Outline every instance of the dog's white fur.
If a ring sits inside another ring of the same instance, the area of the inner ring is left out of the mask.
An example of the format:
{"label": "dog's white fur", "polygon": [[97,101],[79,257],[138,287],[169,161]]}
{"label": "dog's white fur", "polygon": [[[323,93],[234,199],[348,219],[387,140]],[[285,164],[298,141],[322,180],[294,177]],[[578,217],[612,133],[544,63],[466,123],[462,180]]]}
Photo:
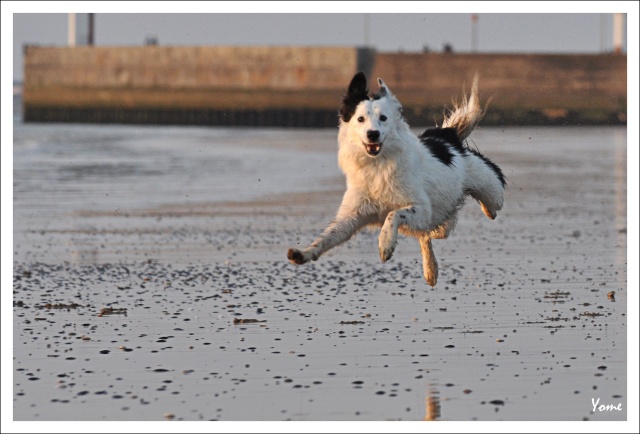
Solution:
{"label": "dog's white fur", "polygon": [[[358,73],[352,80],[344,100],[338,135],[338,163],[346,177],[347,189],[335,218],[317,239],[304,250],[290,249],[287,256],[293,263],[300,264],[317,259],[324,252],[346,241],[365,226],[381,227],[379,238],[379,253],[383,262],[390,259],[396,246],[398,232],[417,238],[421,246],[424,277],[431,286],[437,285],[438,265],[432,249],[431,238],[446,238],[456,225],[456,215],[467,193],[479,202],[484,213],[493,220],[503,204],[504,180],[499,168],[478,152],[471,149],[447,145],[452,164],[446,165],[434,155],[409,128],[401,113],[401,105],[382,80],[378,79],[379,93],[369,97],[364,74]],[[464,97],[461,105],[445,116],[442,128],[454,128],[460,141],[467,138],[483,115],[478,99],[476,76],[469,101]]]}

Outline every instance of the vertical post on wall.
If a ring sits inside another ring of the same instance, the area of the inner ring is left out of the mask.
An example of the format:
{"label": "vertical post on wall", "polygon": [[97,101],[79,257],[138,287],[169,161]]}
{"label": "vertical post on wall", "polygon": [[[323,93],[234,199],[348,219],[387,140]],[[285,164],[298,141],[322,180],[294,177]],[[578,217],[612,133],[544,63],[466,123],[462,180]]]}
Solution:
{"label": "vertical post on wall", "polygon": [[471,48],[474,53],[478,51],[478,14],[471,14],[472,25],[471,38]]}
{"label": "vertical post on wall", "polygon": [[95,25],[94,16],[96,14],[90,13],[68,13],[68,46],[72,47],[79,46],[93,45],[95,41],[94,36]]}
{"label": "vertical post on wall", "polygon": [[74,13],[69,13],[68,16],[68,38],[67,40],[68,46],[73,47],[76,45],[76,14]]}
{"label": "vertical post on wall", "polygon": [[94,13],[89,13],[88,16],[89,16],[88,27],[88,34],[87,43],[89,46],[93,46],[95,42],[94,32],[95,28]]}
{"label": "vertical post on wall", "polygon": [[620,13],[615,13],[613,19],[613,37],[614,53],[618,54],[622,54],[622,45],[624,29],[624,14]]}

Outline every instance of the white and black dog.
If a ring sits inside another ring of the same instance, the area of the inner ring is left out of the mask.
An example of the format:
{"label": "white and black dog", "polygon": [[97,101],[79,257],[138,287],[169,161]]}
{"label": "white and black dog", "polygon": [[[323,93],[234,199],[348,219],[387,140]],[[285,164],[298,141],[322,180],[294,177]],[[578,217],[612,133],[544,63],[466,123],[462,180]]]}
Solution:
{"label": "white and black dog", "polygon": [[378,79],[379,91],[375,94],[369,94],[366,76],[360,72],[353,77],[339,111],[340,119],[338,138],[338,163],[346,177],[347,188],[335,219],[311,245],[303,250],[289,249],[287,256],[292,263],[299,264],[318,259],[324,252],[346,241],[365,226],[382,227],[379,237],[379,253],[383,262],[390,259],[396,246],[398,232],[417,238],[421,247],[424,277],[429,285],[436,286],[438,267],[432,248],[431,239],[447,238],[456,225],[457,213],[467,194],[478,201],[484,214],[493,220],[503,205],[505,178],[500,168],[477,151],[463,143],[483,116],[477,93],[477,77],[474,78],[470,99],[464,97],[462,103],[446,115],[441,128],[427,129],[417,138],[403,117],[401,104],[381,79]]}

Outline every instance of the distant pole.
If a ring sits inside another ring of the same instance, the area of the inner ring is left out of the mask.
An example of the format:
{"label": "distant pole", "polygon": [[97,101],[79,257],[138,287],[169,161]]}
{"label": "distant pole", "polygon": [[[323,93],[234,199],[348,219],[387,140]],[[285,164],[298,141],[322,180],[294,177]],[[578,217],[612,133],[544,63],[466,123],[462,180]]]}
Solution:
{"label": "distant pole", "polygon": [[88,16],[89,16],[88,27],[88,34],[87,43],[89,46],[93,46],[95,42],[94,33],[95,28],[94,13],[89,13]]}
{"label": "distant pole", "polygon": [[615,13],[613,19],[613,37],[614,53],[618,54],[622,54],[622,46],[624,27],[624,14],[620,13]]}
{"label": "distant pole", "polygon": [[68,46],[73,47],[76,45],[76,14],[74,13],[69,13],[68,16]]}
{"label": "distant pole", "polygon": [[95,27],[94,14],[90,13],[68,13],[68,46],[71,47],[89,45],[93,45],[95,41],[94,34]]}
{"label": "distant pole", "polygon": [[474,53],[478,51],[478,15],[476,14],[471,14],[472,25],[471,38],[471,48]]}

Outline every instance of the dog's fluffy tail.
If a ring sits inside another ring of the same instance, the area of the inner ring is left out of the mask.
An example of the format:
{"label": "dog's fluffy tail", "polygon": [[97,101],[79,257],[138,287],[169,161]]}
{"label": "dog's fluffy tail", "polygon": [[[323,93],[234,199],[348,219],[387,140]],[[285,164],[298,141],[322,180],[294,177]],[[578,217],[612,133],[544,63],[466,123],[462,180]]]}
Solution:
{"label": "dog's fluffy tail", "polygon": [[454,103],[454,109],[445,114],[442,128],[455,128],[461,141],[464,141],[470,134],[483,117],[485,112],[481,107],[478,96],[478,74],[474,74],[471,94],[468,100],[465,93],[461,104]]}

